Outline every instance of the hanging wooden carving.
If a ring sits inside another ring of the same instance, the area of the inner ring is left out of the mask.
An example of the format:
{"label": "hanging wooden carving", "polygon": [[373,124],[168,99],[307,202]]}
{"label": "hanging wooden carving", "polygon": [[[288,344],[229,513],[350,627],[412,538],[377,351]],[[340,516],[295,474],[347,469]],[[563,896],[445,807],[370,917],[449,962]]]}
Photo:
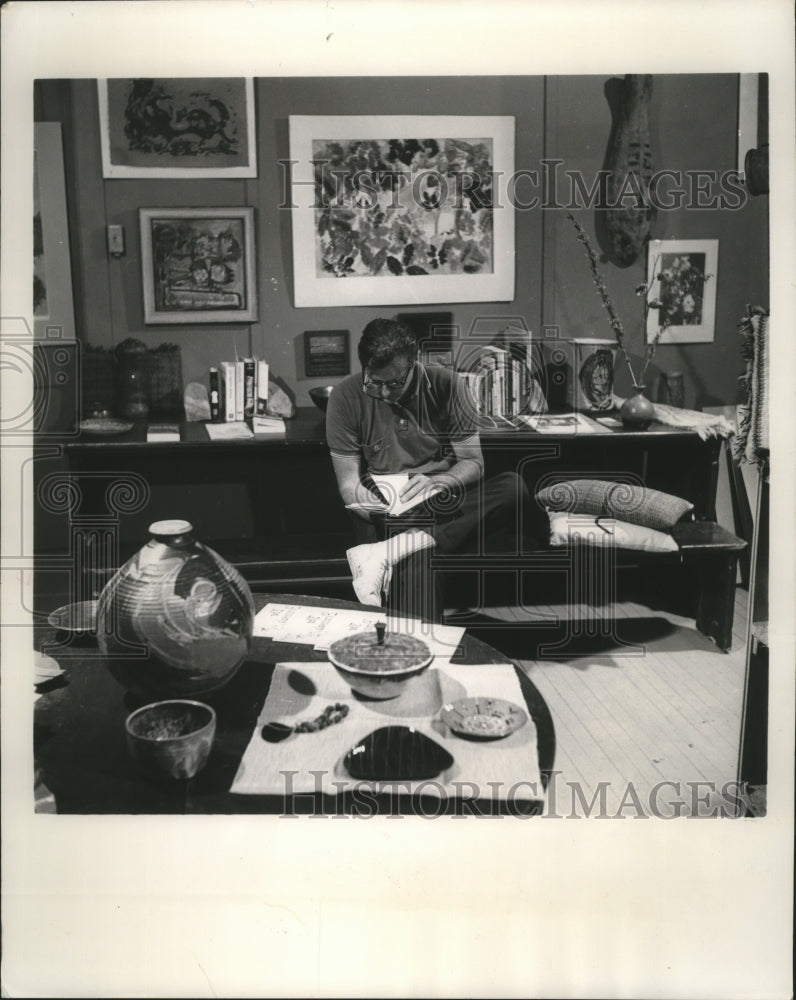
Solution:
{"label": "hanging wooden carving", "polygon": [[606,207],[603,220],[609,259],[621,266],[628,266],[636,260],[649,238],[655,211],[649,201],[649,186],[652,173],[652,161],[648,112],[652,89],[652,75],[628,74],[617,86],[618,94],[611,137],[606,155],[605,168],[608,172],[606,183]]}

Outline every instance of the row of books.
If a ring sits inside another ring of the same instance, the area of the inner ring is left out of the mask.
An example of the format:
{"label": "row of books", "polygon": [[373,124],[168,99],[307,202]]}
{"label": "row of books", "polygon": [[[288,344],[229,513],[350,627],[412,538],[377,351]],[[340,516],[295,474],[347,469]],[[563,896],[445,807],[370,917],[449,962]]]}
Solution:
{"label": "row of books", "polygon": [[539,387],[521,360],[506,350],[491,346],[481,347],[477,360],[468,371],[459,371],[469,388],[479,414],[487,416],[515,416],[525,412],[534,393]]}
{"label": "row of books", "polygon": [[267,361],[251,358],[245,358],[232,361],[224,361],[209,370],[209,390],[211,422],[215,423],[251,420],[254,416],[265,416],[267,412],[269,368]]}

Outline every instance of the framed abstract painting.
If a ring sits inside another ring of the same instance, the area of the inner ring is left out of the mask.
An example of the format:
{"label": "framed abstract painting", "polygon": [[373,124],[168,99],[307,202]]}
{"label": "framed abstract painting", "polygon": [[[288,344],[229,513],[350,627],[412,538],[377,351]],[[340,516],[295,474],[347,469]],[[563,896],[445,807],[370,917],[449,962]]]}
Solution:
{"label": "framed abstract painting", "polygon": [[515,119],[508,116],[291,116],[289,120],[295,302],[296,307],[513,301],[515,280],[514,217],[508,190],[513,170]]}
{"label": "framed abstract painting", "polygon": [[232,178],[255,177],[257,173],[253,79],[249,78],[98,79],[98,92],[103,174],[104,178]]}
{"label": "framed abstract painting", "polygon": [[145,322],[166,324],[250,322],[257,318],[254,235],[254,209],[247,207],[235,208],[144,208],[139,210]]}

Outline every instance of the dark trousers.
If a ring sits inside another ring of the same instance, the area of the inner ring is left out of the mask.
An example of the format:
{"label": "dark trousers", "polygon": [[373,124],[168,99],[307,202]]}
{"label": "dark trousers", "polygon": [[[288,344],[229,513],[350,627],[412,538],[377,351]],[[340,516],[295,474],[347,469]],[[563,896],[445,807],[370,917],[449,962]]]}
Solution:
{"label": "dark trousers", "polygon": [[395,615],[441,622],[444,608],[444,574],[434,569],[434,557],[461,554],[469,556],[507,554],[520,554],[529,493],[521,477],[511,471],[474,484],[461,494],[439,496],[400,517],[379,517],[367,522],[354,516],[356,541],[360,543],[376,541],[401,534],[411,529],[425,531],[435,539],[435,546],[406,556],[395,563],[388,597],[388,613]]}

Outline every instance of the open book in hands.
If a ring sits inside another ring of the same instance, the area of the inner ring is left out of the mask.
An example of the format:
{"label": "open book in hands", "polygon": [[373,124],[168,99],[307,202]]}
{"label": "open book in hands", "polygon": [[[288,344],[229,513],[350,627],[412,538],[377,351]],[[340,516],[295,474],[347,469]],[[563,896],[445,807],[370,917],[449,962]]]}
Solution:
{"label": "open book in hands", "polygon": [[394,474],[392,475],[373,475],[371,478],[381,494],[387,502],[382,504],[375,496],[372,501],[356,502],[346,505],[347,509],[379,512],[395,516],[402,514],[427,500],[445,489],[441,484],[430,484],[428,488],[422,491],[406,501],[400,500],[400,494],[410,479],[409,474]]}

